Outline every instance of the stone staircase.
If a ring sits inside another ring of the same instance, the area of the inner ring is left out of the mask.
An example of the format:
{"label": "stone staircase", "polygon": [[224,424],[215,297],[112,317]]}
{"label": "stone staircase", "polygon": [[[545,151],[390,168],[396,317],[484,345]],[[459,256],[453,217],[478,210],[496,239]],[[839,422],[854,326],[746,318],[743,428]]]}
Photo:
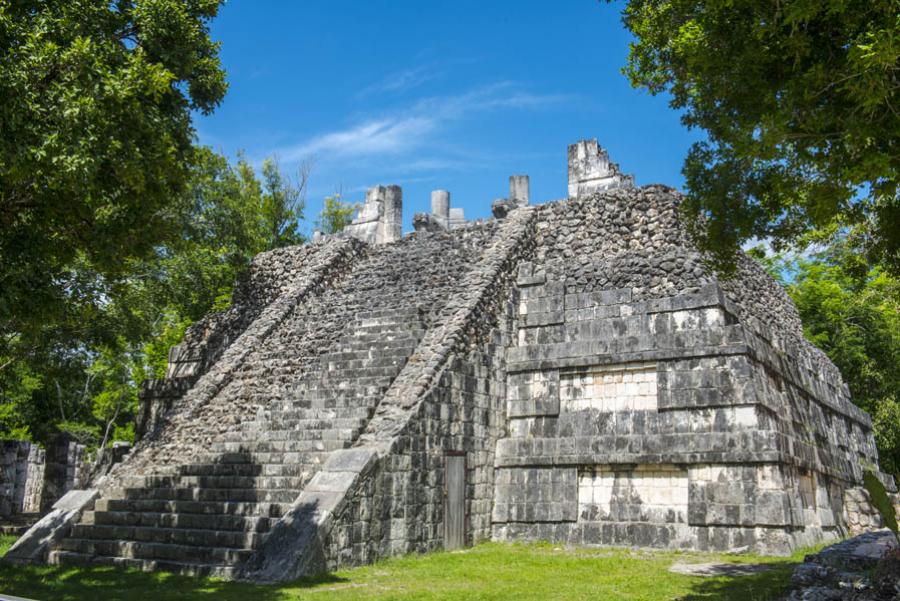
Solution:
{"label": "stone staircase", "polygon": [[147,475],[125,476],[117,489],[107,491],[50,553],[49,563],[122,565],[147,570],[162,569],[186,574],[234,577],[236,568],[260,545],[273,523],[283,516],[331,451],[350,447],[365,427],[382,396],[415,349],[425,330],[418,308],[376,310],[357,313],[335,345],[319,357],[315,368],[258,414],[210,443],[207,456]]}

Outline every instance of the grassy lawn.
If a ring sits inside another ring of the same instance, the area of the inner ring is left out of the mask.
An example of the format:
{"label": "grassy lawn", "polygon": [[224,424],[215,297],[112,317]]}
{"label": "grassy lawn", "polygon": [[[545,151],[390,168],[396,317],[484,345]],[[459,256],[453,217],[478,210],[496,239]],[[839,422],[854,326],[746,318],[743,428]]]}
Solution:
{"label": "grassy lawn", "polygon": [[[0,563],[0,592],[42,600],[128,600],[151,599],[155,601],[197,599],[274,601],[279,600],[507,600],[586,599],[609,600],[698,600],[757,601],[777,598],[787,585],[793,563],[802,560],[804,550],[789,558],[768,558],[745,555],[721,555],[605,549],[568,549],[548,544],[507,544],[487,543],[465,551],[392,559],[370,566],[345,570],[326,576],[278,586],[258,586],[110,568],[79,568],[48,566],[12,566]],[[674,562],[773,563],[774,570],[746,576],[720,577],[697,577],[669,573],[668,568]],[[0,536],[0,553],[4,553],[14,539]]]}

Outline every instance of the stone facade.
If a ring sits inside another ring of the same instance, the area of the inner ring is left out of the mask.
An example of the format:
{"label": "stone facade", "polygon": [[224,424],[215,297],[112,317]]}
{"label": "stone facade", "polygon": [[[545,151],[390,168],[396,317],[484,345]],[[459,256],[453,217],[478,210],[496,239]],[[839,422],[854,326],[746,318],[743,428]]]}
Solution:
{"label": "stone facade", "polygon": [[93,476],[93,472],[108,470],[112,464],[122,459],[130,446],[126,443],[118,443],[106,453],[105,467],[90,461],[85,452],[85,447],[63,434],[50,441],[44,449],[32,442],[14,440],[0,441],[2,452],[0,456],[0,518],[8,518],[15,515],[47,513],[54,504],[70,490],[84,487]]}
{"label": "stone facade", "polygon": [[0,449],[0,491],[0,518],[7,518],[13,515],[36,513],[40,511],[44,476],[45,452],[36,445],[26,441],[2,441]]}
{"label": "stone facade", "polygon": [[[432,213],[414,216],[415,233],[399,237],[400,188],[375,187],[349,232],[259,256],[228,311],[202,320],[171,356],[169,377],[146,387],[143,438],[125,461],[94,482],[98,497],[66,515],[65,531],[42,551],[49,562],[92,562],[272,581],[406,553],[443,549],[451,524],[463,524],[465,541],[548,539],[564,543],[777,553],[878,523],[860,487],[864,467],[878,465],[869,417],[853,405],[838,372],[822,353],[805,341],[796,310],[781,288],[747,257],[739,257],[737,277],[721,281],[709,270],[679,221],[679,193],[661,186],[635,187],[593,139],[569,147],[569,199],[531,206],[525,176],[510,178],[510,197],[493,203],[495,219],[466,223],[443,190],[432,194]],[[463,515],[451,521],[446,465],[462,456],[465,468]]]}

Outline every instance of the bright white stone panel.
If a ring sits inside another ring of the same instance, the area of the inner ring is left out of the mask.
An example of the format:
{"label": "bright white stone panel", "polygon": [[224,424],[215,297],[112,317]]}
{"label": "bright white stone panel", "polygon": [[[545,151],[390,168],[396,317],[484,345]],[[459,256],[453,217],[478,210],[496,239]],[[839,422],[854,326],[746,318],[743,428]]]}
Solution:
{"label": "bright white stone panel", "polygon": [[560,410],[569,412],[590,409],[606,412],[646,410],[656,411],[658,405],[657,386],[657,364],[642,363],[623,365],[600,366],[560,374]]}
{"label": "bright white stone panel", "polygon": [[688,470],[673,466],[657,465],[647,465],[628,471],[614,471],[608,466],[597,466],[579,470],[578,491],[579,519],[587,521],[637,521],[655,523],[685,522],[688,508]]}

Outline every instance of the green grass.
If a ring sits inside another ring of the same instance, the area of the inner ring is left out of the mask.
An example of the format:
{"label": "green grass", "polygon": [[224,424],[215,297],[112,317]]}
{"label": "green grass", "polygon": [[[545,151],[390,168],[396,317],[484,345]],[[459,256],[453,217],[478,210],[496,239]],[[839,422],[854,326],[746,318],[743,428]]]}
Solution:
{"label": "green grass", "polygon": [[[278,586],[263,586],[102,567],[82,568],[51,566],[13,566],[0,563],[0,592],[42,600],[183,600],[194,599],[279,601],[284,600],[513,600],[518,601],[560,599],[683,601],[696,600],[758,601],[777,598],[786,588],[792,567],[808,550],[799,551],[789,558],[605,549],[569,549],[549,544],[508,544],[486,543],[464,551],[405,557]],[[677,575],[667,570],[673,562],[770,563],[775,569],[754,575],[714,578]],[[13,537],[0,537],[0,555],[13,543]]]}

